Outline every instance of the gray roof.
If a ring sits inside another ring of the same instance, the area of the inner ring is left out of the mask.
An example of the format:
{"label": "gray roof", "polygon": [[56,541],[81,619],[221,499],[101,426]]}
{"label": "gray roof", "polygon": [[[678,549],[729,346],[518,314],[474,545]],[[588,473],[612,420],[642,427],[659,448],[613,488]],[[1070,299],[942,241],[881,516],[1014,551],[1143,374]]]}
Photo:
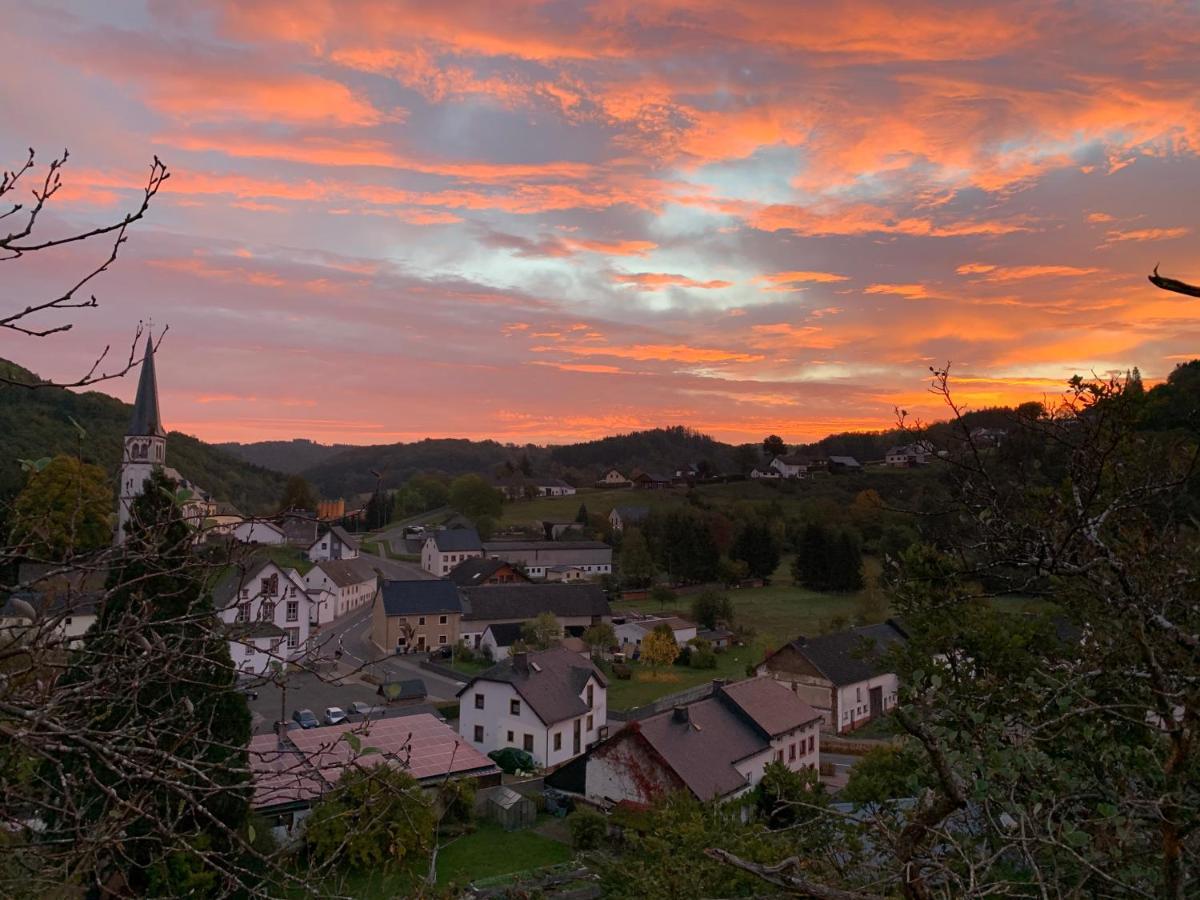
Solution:
{"label": "gray roof", "polygon": [[679,721],[671,710],[638,722],[641,735],[693,793],[703,801],[733,793],[746,784],[745,778],[735,767],[735,763],[768,748],[772,737],[819,720],[821,716],[784,686],[768,678],[755,678],[729,685],[716,686],[712,697],[687,705],[687,721]]}
{"label": "gray roof", "polygon": [[457,565],[448,575],[449,580],[460,587],[466,587],[483,584],[498,571],[502,568],[512,566],[507,561],[496,558],[471,558]]}
{"label": "gray roof", "polygon": [[514,642],[521,637],[524,623],[516,622],[509,623],[499,623],[490,625],[487,630],[491,632],[498,647],[511,647]]}
{"label": "gray roof", "polygon": [[517,667],[517,661],[510,658],[486,670],[471,680],[457,695],[462,696],[478,681],[490,681],[510,684],[544,724],[549,725],[585,714],[591,709],[581,696],[589,678],[594,677],[601,686],[607,686],[606,678],[592,663],[573,651],[559,647],[526,655],[527,668],[523,670]]}
{"label": "gray roof", "polygon": [[335,525],[329,529],[329,533],[333,535],[344,545],[352,549],[357,550],[359,546],[358,540],[344,530],[343,526]]}
{"label": "gray roof", "polygon": [[644,506],[618,506],[613,509],[617,514],[623,523],[633,522],[642,520],[648,517],[649,513],[649,508]]}
{"label": "gray roof", "polygon": [[360,557],[355,558],[321,561],[315,564],[314,568],[319,568],[336,585],[340,587],[361,583],[377,577],[376,571],[371,560]]}
{"label": "gray roof", "polygon": [[601,541],[591,541],[587,540],[577,541],[526,540],[510,540],[506,541],[492,541],[482,545],[486,553],[502,553],[506,551],[521,550],[598,550],[611,549],[609,545]]}
{"label": "gray roof", "polygon": [[165,437],[166,433],[162,425],[158,397],[154,359],[154,346],[150,335],[148,335],[128,435]]}
{"label": "gray roof", "polygon": [[560,617],[611,616],[611,607],[603,591],[594,584],[533,583],[517,584],[487,585],[463,589],[464,603],[464,618],[470,620],[503,620],[524,621],[533,619],[540,613],[549,611]]}
{"label": "gray roof", "polygon": [[907,641],[907,632],[898,620],[890,619],[883,623],[860,627],[812,638],[799,637],[785,646],[790,647],[803,656],[835,685],[842,686],[857,683],[884,673],[886,669],[879,664],[881,655],[892,646]]}
{"label": "gray roof", "polygon": [[861,467],[858,461],[852,456],[832,455],[828,458],[830,463],[850,467]]}
{"label": "gray roof", "polygon": [[244,587],[249,587],[251,582],[267,567],[273,565],[273,561],[268,558],[258,558],[253,560],[246,566],[236,566],[232,568],[221,577],[213,588],[212,596],[215,609],[219,611],[233,605],[237,599],[240,590]]}
{"label": "gray roof", "polygon": [[453,613],[461,613],[463,608],[457,587],[450,582],[439,580],[390,580],[383,583],[382,592],[382,601],[386,615],[411,615]]}
{"label": "gray roof", "polygon": [[442,552],[473,551],[478,551],[482,549],[482,543],[476,529],[446,529],[434,533],[432,537],[438,550]]}

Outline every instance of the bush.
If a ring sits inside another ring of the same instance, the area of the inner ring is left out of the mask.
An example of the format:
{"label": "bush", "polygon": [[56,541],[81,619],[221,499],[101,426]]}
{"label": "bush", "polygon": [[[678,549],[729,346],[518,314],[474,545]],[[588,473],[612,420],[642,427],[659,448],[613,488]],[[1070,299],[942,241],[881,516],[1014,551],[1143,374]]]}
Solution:
{"label": "bush", "polygon": [[458,778],[445,781],[439,789],[444,811],[443,823],[452,823],[469,824],[474,820],[475,787],[473,782],[467,779]]}
{"label": "bush", "polygon": [[702,650],[698,649],[690,654],[690,667],[698,669],[714,669],[717,665],[717,661],[716,654],[711,650]]}
{"label": "bush", "polygon": [[568,820],[573,846],[576,850],[594,850],[603,845],[607,836],[608,826],[606,816],[590,808],[580,807]]}
{"label": "bush", "polygon": [[454,654],[458,661],[466,663],[471,663],[475,661],[476,657],[476,651],[468,644],[464,641],[460,640],[455,647]]}
{"label": "bush", "polygon": [[623,680],[629,680],[632,676],[632,670],[628,665],[621,663],[613,665],[612,674],[617,678]]}
{"label": "bush", "polygon": [[680,647],[680,651],[674,662],[675,665],[685,667],[691,665],[691,660],[693,651],[691,646],[685,645]]}

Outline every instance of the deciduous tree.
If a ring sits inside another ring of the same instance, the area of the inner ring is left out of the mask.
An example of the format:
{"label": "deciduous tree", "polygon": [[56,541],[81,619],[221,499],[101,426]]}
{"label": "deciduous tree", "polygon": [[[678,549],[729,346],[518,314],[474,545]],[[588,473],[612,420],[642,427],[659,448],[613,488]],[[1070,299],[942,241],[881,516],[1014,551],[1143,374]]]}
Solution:
{"label": "deciduous tree", "polygon": [[649,665],[656,671],[660,667],[671,665],[679,654],[680,650],[673,633],[668,625],[662,624],[654,628],[642,641],[640,649],[640,657],[643,662]]}
{"label": "deciduous tree", "polygon": [[74,457],[59,454],[43,466],[31,464],[27,483],[13,503],[11,514],[13,529],[11,542],[25,557],[46,561],[62,561],[72,554],[90,553],[112,544],[114,499],[107,475],[99,467],[87,464]]}

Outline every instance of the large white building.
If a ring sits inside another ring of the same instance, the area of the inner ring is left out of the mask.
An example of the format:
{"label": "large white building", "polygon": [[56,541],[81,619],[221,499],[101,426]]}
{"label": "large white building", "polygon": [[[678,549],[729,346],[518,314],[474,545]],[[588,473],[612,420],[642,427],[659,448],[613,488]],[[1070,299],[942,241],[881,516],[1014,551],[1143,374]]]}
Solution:
{"label": "large white building", "polygon": [[483,556],[483,545],[477,532],[473,529],[444,529],[429,535],[422,546],[421,563],[424,570],[440,577],[447,575],[463,561]]}
{"label": "large white building", "polygon": [[[309,592],[315,596],[321,595],[321,605],[314,616],[317,625],[323,625],[356,609],[372,604],[378,589],[379,575],[368,559],[360,557],[345,559],[320,561],[306,573],[303,580]],[[331,598],[332,602],[326,605],[325,596]]]}
{"label": "large white building", "polygon": [[520,567],[530,579],[545,579],[551,569],[562,566],[578,568],[585,578],[596,578],[612,572],[612,548],[603,542],[595,541],[497,540],[482,545],[482,556],[504,560]]}
{"label": "large white building", "polygon": [[230,573],[218,583],[213,593],[214,605],[228,635],[230,654],[236,668],[246,674],[262,674],[269,671],[273,663],[283,664],[304,654],[310,634],[310,600],[304,581],[294,569],[285,569],[268,559]]}
{"label": "large white building", "polygon": [[160,416],[152,338],[148,335],[130,426],[125,437],[118,495],[118,520],[115,538],[117,545],[125,540],[134,500],[143,493],[146,483],[157,468],[178,484],[182,496],[181,507],[184,518],[196,529],[202,528],[206,520],[215,513],[215,504],[206,492],[186,479],[177,471],[166,466],[166,433]]}
{"label": "large white building", "polygon": [[580,755],[607,733],[606,679],[592,663],[573,651],[561,647],[534,653],[519,653],[476,676],[460,692],[459,734],[474,748],[484,753],[513,746],[530,753],[539,767],[555,767]]}

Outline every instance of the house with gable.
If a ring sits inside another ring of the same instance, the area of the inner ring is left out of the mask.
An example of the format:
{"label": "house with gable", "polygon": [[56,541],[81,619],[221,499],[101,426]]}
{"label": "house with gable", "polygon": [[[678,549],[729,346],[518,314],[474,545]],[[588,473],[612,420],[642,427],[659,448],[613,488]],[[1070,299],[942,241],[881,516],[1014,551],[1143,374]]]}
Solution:
{"label": "house with gable", "polygon": [[341,525],[335,525],[312,541],[307,547],[306,554],[309,560],[314,562],[357,558],[360,554],[359,543]]}
{"label": "house with gable", "polygon": [[618,470],[614,468],[609,468],[596,483],[597,487],[614,489],[617,488],[627,488],[632,486],[631,480]]}
{"label": "house with gable", "polygon": [[372,640],[382,651],[395,653],[423,652],[437,647],[452,646],[459,641],[463,607],[458,588],[450,581],[438,579],[386,580],[379,591],[372,610]]}
{"label": "house with gable", "polygon": [[613,532],[620,533],[627,527],[640,526],[649,516],[649,508],[644,506],[618,506],[611,509],[608,519]]}
{"label": "house with gable", "polygon": [[716,681],[709,697],[634,721],[591,750],[585,758],[547,779],[551,785],[580,792],[592,801],[610,805],[625,802],[645,805],[671,792],[685,790],[701,801],[729,801],[752,791],[761,780],[767,765],[775,761],[794,771],[818,768],[821,715],[790,691],[770,679],[754,678],[730,684]]}
{"label": "house with gable", "polygon": [[908,634],[900,620],[890,619],[883,623],[855,628],[811,638],[799,637],[770,654],[756,669],[756,673],[785,685],[823,715],[825,727],[839,733],[847,732],[859,727],[893,709],[896,703],[899,679],[882,658],[890,647],[908,640]]}
{"label": "house with gable", "polygon": [[323,625],[354,610],[372,603],[378,588],[379,576],[371,561],[364,557],[355,557],[347,559],[324,560],[317,563],[304,577],[306,588],[311,591],[326,592],[333,600],[327,609],[323,603],[316,617],[319,625]]}
{"label": "house with gable", "polygon": [[273,662],[283,662],[303,656],[310,634],[310,601],[304,581],[296,570],[283,568],[271,560],[260,560],[245,568],[239,567],[225,575],[213,590],[214,607],[225,629],[234,666],[241,672],[258,675],[268,672]]}
{"label": "house with gable", "polygon": [[481,585],[528,583],[530,580],[524,572],[508,561],[496,558],[472,558],[458,564],[446,577],[458,587],[471,587]]}
{"label": "house with gable", "polygon": [[582,754],[607,732],[606,677],[596,666],[568,648],[558,647],[534,653],[517,653],[472,678],[458,693],[460,701],[459,734],[475,749],[484,754],[507,747],[515,747],[531,754],[539,767],[554,768]]}
{"label": "house with gable", "polygon": [[448,575],[451,570],[465,560],[484,556],[484,548],[477,531],[472,528],[442,529],[426,537],[421,552],[421,565],[424,570],[440,577]]}
{"label": "house with gable", "polygon": [[463,609],[460,637],[474,647],[480,647],[484,633],[490,625],[529,622],[545,611],[553,614],[565,635],[579,636],[590,626],[612,620],[611,608],[605,593],[595,584],[545,583],[486,585],[461,589]]}

